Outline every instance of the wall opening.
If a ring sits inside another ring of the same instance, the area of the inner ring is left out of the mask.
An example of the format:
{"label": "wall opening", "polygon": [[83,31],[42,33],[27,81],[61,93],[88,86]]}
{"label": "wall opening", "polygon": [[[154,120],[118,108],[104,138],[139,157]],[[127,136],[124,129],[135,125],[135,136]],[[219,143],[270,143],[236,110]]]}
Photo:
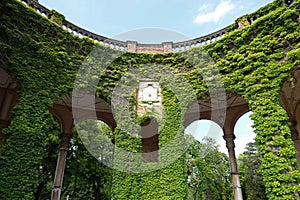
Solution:
{"label": "wall opening", "polygon": [[201,120],[197,120],[191,123],[185,128],[184,133],[190,135],[200,142],[203,142],[203,139],[206,137],[212,138],[219,146],[219,150],[227,154],[227,150],[226,147],[225,142],[222,137],[223,135],[223,131],[221,127],[217,124],[214,122],[210,120],[203,119]]}
{"label": "wall opening", "polygon": [[141,124],[141,128],[142,146],[142,162],[146,163],[153,162],[158,162],[159,160],[159,156],[158,152],[159,148],[158,129],[158,124],[156,120],[157,119],[151,118]]}
{"label": "wall opening", "polygon": [[250,116],[252,113],[251,111],[242,115],[237,121],[234,127],[235,141],[234,139],[235,145],[235,152],[237,157],[244,152],[246,147],[247,143],[254,142],[255,136],[254,130],[252,126],[253,126],[253,122],[250,118]]}

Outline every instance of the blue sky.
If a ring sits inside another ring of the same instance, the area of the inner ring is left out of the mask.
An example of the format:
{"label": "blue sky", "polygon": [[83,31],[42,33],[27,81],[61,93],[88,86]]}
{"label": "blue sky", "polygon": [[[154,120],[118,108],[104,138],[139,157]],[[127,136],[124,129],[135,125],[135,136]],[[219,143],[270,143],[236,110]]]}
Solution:
{"label": "blue sky", "polygon": [[[192,123],[185,129],[185,133],[193,135],[197,140],[202,141],[203,137],[211,137],[215,139],[220,147],[219,150],[227,154],[228,153],[224,139],[222,138],[223,134],[221,127],[219,126],[215,123],[208,120],[199,120]],[[251,112],[249,112],[240,117],[236,124],[234,130],[234,134],[236,135],[235,144],[236,148],[235,146],[236,155],[243,153],[245,147],[248,142],[250,142],[254,141],[254,137],[255,137],[254,131],[252,127],[253,123],[250,117]]]}
{"label": "blue sky", "polygon": [[39,0],[40,3],[50,9],[54,9],[65,15],[66,19],[84,28],[101,35],[109,37],[113,37],[122,33],[143,28],[158,28],[170,30],[177,32],[191,39],[197,37],[213,32],[233,23],[235,19],[244,14],[252,12],[272,1],[270,0],[254,0],[250,1],[234,0],[213,0],[209,1],[193,0],[186,1],[184,0],[62,0]]}
{"label": "blue sky", "polygon": [[[108,37],[124,40],[136,40],[143,43],[159,43],[163,41],[170,41],[192,39],[215,31],[234,23],[235,19],[245,14],[253,12],[259,8],[273,1],[270,0],[254,0],[250,1],[234,0],[213,0],[209,1],[193,0],[186,1],[182,0],[86,0],[39,0],[40,3],[50,9],[55,9],[65,16],[67,20],[81,27],[98,34]],[[222,138],[222,130],[218,126],[208,122],[201,121],[193,123],[185,130],[200,140],[205,136],[214,134],[220,146],[220,151],[227,152],[224,141]],[[235,129],[236,139],[236,154],[242,153],[247,142],[253,141],[254,135],[253,130],[251,127],[252,123],[249,117],[250,112],[241,117],[237,124]],[[156,34],[154,34],[153,30],[148,28],[155,28]]]}

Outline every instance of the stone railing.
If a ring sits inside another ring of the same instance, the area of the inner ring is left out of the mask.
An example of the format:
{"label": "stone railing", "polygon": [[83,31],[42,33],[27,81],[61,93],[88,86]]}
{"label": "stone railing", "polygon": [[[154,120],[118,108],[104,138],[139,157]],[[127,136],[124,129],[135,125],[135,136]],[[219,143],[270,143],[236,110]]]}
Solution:
{"label": "stone railing", "polygon": [[[95,41],[104,45],[107,45],[114,49],[125,51],[127,51],[127,42],[125,42],[108,38],[91,32],[80,27],[75,25],[67,20],[63,19],[61,23],[62,23],[62,28],[66,30],[72,34],[81,38],[85,36]],[[43,6],[36,1],[32,0],[20,0],[21,2],[37,11],[38,13],[45,17],[49,19],[51,14],[51,11],[47,8]]]}
{"label": "stone railing", "polygon": [[77,36],[81,38],[84,36],[89,38],[95,41],[104,45],[107,45],[114,49],[118,50],[127,51],[127,42],[125,42],[108,38],[91,32],[81,28],[77,26],[66,20],[65,19],[62,23],[62,28],[66,30],[72,34]]}
{"label": "stone railing", "polygon": [[190,49],[191,48],[196,46],[200,46],[211,43],[216,41],[224,36],[228,29],[228,27],[226,27],[222,29],[210,34],[196,38],[194,39],[181,42],[174,43],[173,46],[172,50],[173,52],[177,52]]}
{"label": "stone railing", "polygon": [[[203,36],[193,39],[181,42],[174,43],[173,46],[172,51],[174,52],[178,52],[190,49],[191,48],[196,46],[200,46],[212,43],[222,38],[228,31],[232,31],[232,25],[230,25],[218,31],[217,31],[204,36]],[[262,16],[258,15],[260,14],[254,13],[251,15],[246,15],[242,16],[236,20],[236,27],[235,29],[243,28],[250,25],[256,21],[256,20]]]}
{"label": "stone railing", "polygon": [[26,5],[32,8],[38,12],[40,14],[47,18],[48,18],[50,14],[50,10],[40,4],[36,1],[32,0],[21,0],[21,2],[22,2]]}
{"label": "stone railing", "polygon": [[[98,43],[105,45],[117,50],[133,52],[159,53],[178,52],[187,50],[193,47],[212,43],[218,40],[224,36],[227,32],[233,30],[229,26],[210,34],[186,41],[173,43],[171,42],[159,44],[140,44],[136,42],[130,41],[125,42],[105,37],[91,32],[73,24],[63,18],[61,22],[61,25],[64,30],[66,30],[72,34],[81,38],[83,37],[87,37]],[[38,1],[32,0],[20,0],[21,2],[37,11],[38,13],[47,18],[50,19],[52,11],[38,3]],[[236,21],[236,28],[242,28],[246,26],[246,25],[239,23],[239,19],[243,19],[245,21],[250,25],[260,17],[256,12],[252,14],[243,16]]]}

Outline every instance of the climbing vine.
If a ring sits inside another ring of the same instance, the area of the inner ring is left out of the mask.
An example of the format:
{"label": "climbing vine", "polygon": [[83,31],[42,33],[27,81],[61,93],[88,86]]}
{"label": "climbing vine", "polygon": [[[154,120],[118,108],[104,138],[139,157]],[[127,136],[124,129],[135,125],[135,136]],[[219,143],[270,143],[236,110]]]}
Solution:
{"label": "climbing vine", "polygon": [[[279,101],[279,94],[283,84],[290,76],[293,70],[299,69],[300,63],[300,38],[299,13],[300,1],[298,0],[290,7],[285,7],[282,1],[276,0],[252,14],[247,15],[243,20],[259,16],[257,20],[242,29],[236,29],[236,24],[232,25],[229,31],[221,40],[203,47],[215,61],[219,73],[208,68],[196,68],[180,54],[144,54],[126,53],[109,64],[104,74],[94,78],[99,80],[96,92],[97,96],[110,102],[112,92],[118,85],[120,78],[132,68],[140,70],[142,74],[147,74],[146,65],[151,64],[163,66],[161,70],[169,70],[185,78],[192,87],[197,98],[201,98],[207,95],[208,89],[202,78],[202,74],[221,79],[227,91],[232,91],[245,98],[253,112],[251,117],[254,121],[256,137],[262,159],[263,178],[266,186],[266,193],[269,199],[290,199],[299,197],[300,187],[300,174],[295,157],[296,153],[290,135],[288,116]],[[0,6],[0,56],[1,65],[9,71],[15,79],[21,81],[21,87],[18,92],[20,96],[18,103],[12,113],[12,122],[10,126],[3,131],[6,137],[5,145],[1,148],[0,165],[0,194],[6,199],[32,199],[38,183],[39,168],[43,157],[50,116],[48,109],[54,101],[71,91],[78,71],[86,56],[97,46],[101,52],[110,52],[115,51],[97,44],[85,37],[81,39],[68,33],[57,25],[63,16],[54,17],[58,14],[53,11],[53,23],[16,0],[3,0]],[[166,168],[151,172],[136,174],[128,172],[113,171],[112,199],[186,199],[186,179],[187,175],[184,155]],[[160,148],[167,144],[179,130],[179,135],[183,138],[182,115],[182,107],[188,107],[189,102],[184,105],[180,104],[179,97],[167,88],[163,88],[163,103],[165,112],[169,113],[163,128],[159,129],[159,144]],[[132,152],[141,152],[141,141],[139,137],[131,135],[117,128],[114,134],[116,145]],[[201,49],[200,46],[184,52],[188,58],[194,58]],[[163,85],[169,80],[159,77],[159,82]],[[195,62],[203,65],[204,61],[195,57]],[[148,163],[150,169],[156,163]],[[191,100],[191,96],[185,98]]]}

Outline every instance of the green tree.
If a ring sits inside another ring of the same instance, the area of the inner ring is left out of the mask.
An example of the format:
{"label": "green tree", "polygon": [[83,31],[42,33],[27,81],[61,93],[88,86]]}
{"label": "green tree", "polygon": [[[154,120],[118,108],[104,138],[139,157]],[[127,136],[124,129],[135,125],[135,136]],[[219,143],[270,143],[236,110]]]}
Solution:
{"label": "green tree", "polygon": [[232,194],[230,178],[230,171],[228,157],[223,153],[219,152],[218,146],[214,140],[210,138],[204,138],[204,142],[202,143],[196,140],[193,142],[188,151],[187,159],[188,173],[188,177],[189,193],[192,193],[192,197],[188,197],[195,200],[204,199],[215,199],[213,200],[221,199],[225,200],[228,199],[232,199]]}
{"label": "green tree", "polygon": [[246,147],[246,151],[239,155],[238,159],[239,171],[240,175],[241,183],[244,199],[249,200],[256,200],[258,199],[262,200],[267,199],[265,192],[265,188],[262,175],[261,168],[260,170],[261,164],[261,159],[258,152],[257,144],[254,142],[249,142]]}
{"label": "green tree", "polygon": [[[80,132],[80,138],[76,128],[73,132],[73,136],[70,143],[66,162],[64,179],[61,199],[63,200],[67,198],[74,200],[80,199],[108,200],[110,199],[112,180],[112,170],[104,165],[99,161],[103,160],[112,159],[113,153],[112,149],[106,148],[105,146],[109,142],[103,140],[112,140],[113,135],[111,129],[104,123],[100,121],[90,120],[82,122],[76,127]],[[50,199],[54,176],[57,159],[59,142],[59,124],[53,121],[53,124],[49,124],[48,136],[46,142],[46,153],[43,160],[43,164],[40,168],[39,184],[34,195],[36,200],[43,200]],[[98,152],[99,154],[98,160],[88,151],[82,141],[83,140],[90,146],[94,147],[93,152]],[[109,137],[103,137],[103,135],[107,136]]]}
{"label": "green tree", "polygon": [[[70,199],[75,200],[87,199],[102,200],[106,200],[110,199],[110,193],[112,181],[112,170],[104,165],[101,161],[105,160],[112,159],[113,155],[113,149],[107,149],[106,146],[113,137],[111,129],[103,122],[94,120],[88,120],[77,124],[72,141],[69,150],[69,156],[67,161],[66,168],[63,191],[63,199],[69,196]],[[94,156],[98,153],[97,160]],[[94,154],[92,156],[90,151]]]}

